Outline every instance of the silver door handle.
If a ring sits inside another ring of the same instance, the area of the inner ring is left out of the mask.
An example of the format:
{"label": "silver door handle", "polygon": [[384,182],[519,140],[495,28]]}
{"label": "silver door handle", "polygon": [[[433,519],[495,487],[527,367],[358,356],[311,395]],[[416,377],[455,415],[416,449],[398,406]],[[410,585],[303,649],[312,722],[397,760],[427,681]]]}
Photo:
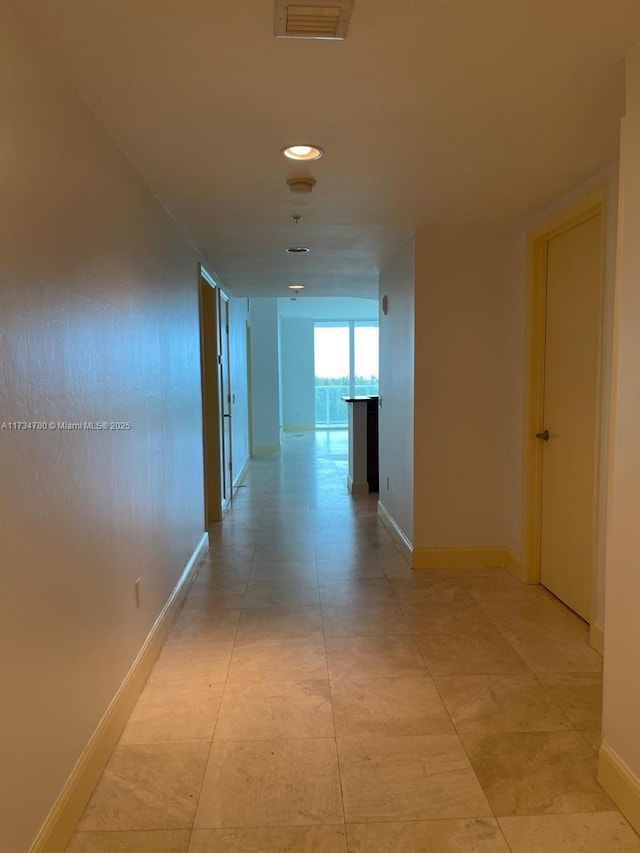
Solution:
{"label": "silver door handle", "polygon": [[540,432],[535,434],[537,438],[545,441],[545,442],[549,440],[550,436],[548,429],[545,429],[544,432]]}

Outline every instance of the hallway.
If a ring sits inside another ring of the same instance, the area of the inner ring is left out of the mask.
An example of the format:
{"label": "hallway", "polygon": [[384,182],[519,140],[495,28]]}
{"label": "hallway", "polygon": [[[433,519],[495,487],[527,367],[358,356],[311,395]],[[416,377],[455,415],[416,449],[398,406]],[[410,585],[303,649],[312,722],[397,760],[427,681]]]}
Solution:
{"label": "hallway", "polygon": [[286,435],[281,454],[255,458],[224,522],[210,531],[211,547],[149,681],[70,844],[67,853],[423,853],[638,853],[640,842],[595,780],[602,686],[600,656],[588,646],[586,626],[540,587],[524,587],[506,569],[410,571],[376,516],[376,496],[352,498],[345,490],[347,440],[342,430]]}

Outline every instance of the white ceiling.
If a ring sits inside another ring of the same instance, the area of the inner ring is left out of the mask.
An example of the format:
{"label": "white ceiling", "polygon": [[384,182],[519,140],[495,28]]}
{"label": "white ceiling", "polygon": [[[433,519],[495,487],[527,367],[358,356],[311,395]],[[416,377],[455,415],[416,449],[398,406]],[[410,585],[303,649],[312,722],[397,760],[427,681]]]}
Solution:
{"label": "white ceiling", "polygon": [[[274,0],[14,0],[32,30],[144,178],[180,223],[233,295],[287,295],[290,282],[305,283],[307,295],[376,296],[378,269],[418,224],[478,220],[509,222],[531,213],[617,157],[619,118],[624,108],[624,54],[640,37],[640,3],[628,0],[356,0],[348,36],[345,42],[277,40],[272,36]],[[279,153],[282,146],[306,142],[322,145],[327,153],[317,164],[289,165]],[[285,181],[296,174],[312,174],[318,182],[311,196],[294,196]],[[310,256],[287,256],[283,249],[300,243],[313,247]],[[305,217],[297,227],[289,217],[296,212]]]}
{"label": "white ceiling", "polygon": [[306,319],[319,321],[332,320],[338,321],[355,320],[378,320],[378,299],[342,297],[311,297],[300,295],[294,298],[288,297],[278,297],[278,317],[285,318]]}

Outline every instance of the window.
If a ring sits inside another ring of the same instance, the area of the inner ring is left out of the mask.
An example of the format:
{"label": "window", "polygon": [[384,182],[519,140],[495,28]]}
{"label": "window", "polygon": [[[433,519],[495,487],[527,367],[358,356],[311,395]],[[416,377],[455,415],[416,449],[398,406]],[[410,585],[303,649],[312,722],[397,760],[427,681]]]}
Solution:
{"label": "window", "polygon": [[378,391],[378,360],[379,356],[378,325],[377,321],[346,321],[342,322],[315,322],[314,327],[315,417],[317,426],[344,426],[347,422],[347,408],[341,397],[359,395],[376,395]]}

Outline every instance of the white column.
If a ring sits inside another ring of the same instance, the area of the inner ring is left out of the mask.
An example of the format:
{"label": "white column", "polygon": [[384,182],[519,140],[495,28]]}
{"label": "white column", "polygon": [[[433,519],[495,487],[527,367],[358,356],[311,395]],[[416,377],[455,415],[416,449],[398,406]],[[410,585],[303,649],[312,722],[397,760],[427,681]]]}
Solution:
{"label": "white column", "polygon": [[367,475],[367,399],[355,400],[347,403],[349,414],[349,472],[347,485],[351,494],[368,494],[369,490]]}

